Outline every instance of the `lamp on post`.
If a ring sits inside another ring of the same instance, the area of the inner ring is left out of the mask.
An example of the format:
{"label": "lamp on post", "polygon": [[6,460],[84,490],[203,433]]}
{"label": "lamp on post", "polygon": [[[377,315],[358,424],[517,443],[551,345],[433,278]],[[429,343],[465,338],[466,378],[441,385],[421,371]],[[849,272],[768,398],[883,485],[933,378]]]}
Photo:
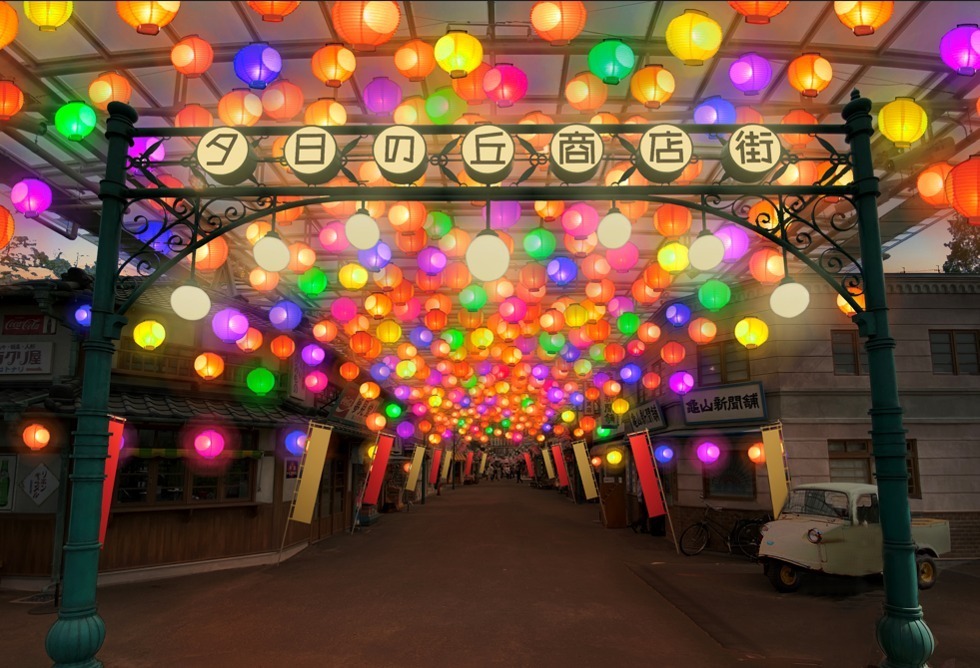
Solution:
{"label": "lamp on post", "polygon": [[851,147],[854,178],[852,188],[857,213],[866,309],[853,317],[867,349],[871,400],[871,434],[881,512],[881,525],[883,545],[884,613],[877,625],[877,640],[886,657],[880,665],[890,668],[919,668],[926,665],[935,647],[933,635],[924,621],[918,598],[914,543],[912,537],[907,485],[906,440],[898,394],[894,352],[895,342],[890,333],[887,310],[882,251],[876,199],[879,194],[879,181],[874,173],[870,139],[873,132],[870,101],[854,90],[842,113],[847,130],[846,139]]}

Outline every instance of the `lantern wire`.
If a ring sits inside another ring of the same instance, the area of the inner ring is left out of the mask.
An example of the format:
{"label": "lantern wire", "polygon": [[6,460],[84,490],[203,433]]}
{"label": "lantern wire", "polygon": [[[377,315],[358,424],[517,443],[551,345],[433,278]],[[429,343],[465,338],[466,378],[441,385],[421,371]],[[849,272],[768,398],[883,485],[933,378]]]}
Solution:
{"label": "lantern wire", "polygon": [[270,230],[270,234],[275,234],[276,230],[277,214],[276,209],[278,205],[278,197],[274,195],[272,199],[272,204],[273,210],[271,219]]}

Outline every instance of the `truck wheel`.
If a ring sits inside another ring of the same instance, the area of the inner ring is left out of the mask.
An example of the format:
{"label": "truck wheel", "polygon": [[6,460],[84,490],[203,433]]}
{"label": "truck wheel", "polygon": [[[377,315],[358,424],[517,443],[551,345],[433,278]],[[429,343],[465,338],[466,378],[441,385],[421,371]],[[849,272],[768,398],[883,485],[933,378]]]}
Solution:
{"label": "truck wheel", "polygon": [[918,589],[922,590],[929,589],[934,586],[938,573],[935,562],[932,557],[926,554],[916,555],[917,578]]}
{"label": "truck wheel", "polygon": [[783,562],[776,561],[768,565],[768,570],[767,574],[771,583],[777,591],[784,593],[794,592],[799,589],[802,583],[804,575],[803,571],[796,566]]}

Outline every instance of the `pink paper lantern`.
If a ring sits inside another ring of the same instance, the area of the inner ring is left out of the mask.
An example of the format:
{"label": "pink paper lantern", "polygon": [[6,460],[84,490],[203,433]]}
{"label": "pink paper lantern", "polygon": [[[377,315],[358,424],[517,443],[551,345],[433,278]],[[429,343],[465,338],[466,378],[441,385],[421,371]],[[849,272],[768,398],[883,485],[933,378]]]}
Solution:
{"label": "pink paper lantern", "polygon": [[340,253],[346,250],[350,245],[345,233],[344,224],[338,221],[334,221],[325,225],[318,235],[318,239],[323,249],[329,253]]}
{"label": "pink paper lantern", "polygon": [[408,300],[403,304],[396,304],[393,308],[393,313],[398,320],[404,323],[408,323],[417,319],[421,310],[421,303],[417,298],[413,297]]}
{"label": "pink paper lantern", "polygon": [[308,390],[315,393],[319,393],[325,390],[328,384],[328,377],[321,371],[312,371],[304,377],[304,384]]}
{"label": "pink paper lantern", "polygon": [[576,239],[584,239],[596,232],[599,222],[599,215],[595,208],[583,202],[578,202],[566,208],[561,217],[561,223],[565,232]]}
{"label": "pink paper lantern", "polygon": [[631,242],[627,242],[626,244],[619,248],[606,251],[606,256],[613,269],[620,272],[626,272],[632,269],[637,263],[639,259],[639,251],[636,245]]}
{"label": "pink paper lantern", "polygon": [[719,459],[721,452],[719,446],[714,443],[709,441],[705,441],[698,445],[696,452],[698,458],[702,463],[707,464],[715,463]]}
{"label": "pink paper lantern", "polygon": [[213,459],[220,455],[225,447],[225,440],[223,435],[215,429],[206,429],[196,435],[193,442],[196,452],[206,459]]}
{"label": "pink paper lantern", "polygon": [[692,390],[694,386],[694,380],[693,375],[685,371],[672,373],[669,379],[669,387],[677,394],[683,396]]}
{"label": "pink paper lantern", "polygon": [[527,312],[527,305],[523,300],[516,296],[512,296],[504,300],[498,307],[498,312],[503,320],[510,323],[516,323],[522,320],[525,316]]}
{"label": "pink paper lantern", "polygon": [[526,74],[519,68],[511,64],[501,63],[489,70],[483,78],[483,88],[490,100],[496,103],[499,108],[506,108],[512,106],[524,97],[528,89],[528,79]]}
{"label": "pink paper lantern", "polygon": [[46,183],[37,179],[26,178],[20,181],[13,186],[10,194],[11,200],[16,209],[27,218],[35,218],[48,210],[52,202],[52,190]]}
{"label": "pink paper lantern", "polygon": [[346,297],[342,297],[337,299],[332,303],[330,308],[331,314],[336,321],[341,324],[345,324],[354,318],[357,314],[357,304],[353,299]]}
{"label": "pink paper lantern", "polygon": [[624,313],[631,312],[635,312],[635,304],[631,298],[623,296],[617,296],[609,300],[606,305],[607,310],[613,317],[617,317]]}

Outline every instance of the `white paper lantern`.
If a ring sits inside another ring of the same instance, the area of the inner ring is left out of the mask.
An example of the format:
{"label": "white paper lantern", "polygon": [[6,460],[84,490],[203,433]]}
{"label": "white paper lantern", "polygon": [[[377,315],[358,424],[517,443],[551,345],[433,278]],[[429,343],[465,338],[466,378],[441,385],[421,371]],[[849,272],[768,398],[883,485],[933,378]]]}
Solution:
{"label": "white paper lantern", "polygon": [[784,318],[795,318],[804,312],[808,306],[810,299],[810,294],[806,287],[787,278],[772,293],[770,299],[770,307],[773,313]]}
{"label": "white paper lantern", "polygon": [[288,266],[290,259],[290,253],[288,247],[279,236],[271,232],[259,240],[253,247],[253,256],[258,266],[267,272],[281,272]]}
{"label": "white paper lantern", "polygon": [[209,295],[202,289],[195,285],[181,285],[174,290],[171,296],[171,307],[176,315],[188,321],[197,321],[208,315],[212,305]]}
{"label": "white paper lantern", "polygon": [[607,249],[617,249],[622,247],[630,240],[632,229],[632,222],[616,208],[612,208],[608,213],[599,223],[597,230],[597,235],[599,243]]}
{"label": "white paper lantern", "polygon": [[723,260],[725,252],[725,246],[722,240],[709,232],[710,233],[699,235],[691,245],[689,249],[689,261],[691,266],[701,271],[708,271],[713,269],[719,265]]}
{"label": "white paper lantern", "polygon": [[368,214],[366,210],[361,209],[347,219],[345,226],[345,234],[350,244],[355,248],[359,250],[367,250],[376,246],[380,239],[380,230],[377,222]]}
{"label": "white paper lantern", "polygon": [[477,235],[468,247],[465,256],[467,266],[474,278],[484,282],[491,281],[501,278],[509,268],[510,254],[506,244],[492,230],[485,230]]}

